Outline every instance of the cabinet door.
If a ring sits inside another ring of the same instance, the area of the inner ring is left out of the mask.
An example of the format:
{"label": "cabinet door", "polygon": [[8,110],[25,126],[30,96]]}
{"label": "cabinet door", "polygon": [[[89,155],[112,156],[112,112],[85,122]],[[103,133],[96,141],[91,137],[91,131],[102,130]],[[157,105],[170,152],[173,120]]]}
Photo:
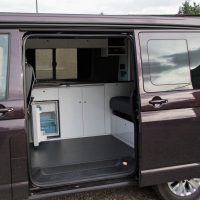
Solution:
{"label": "cabinet door", "polygon": [[72,138],[79,137],[83,136],[83,130],[82,111],[82,89],[79,87],[76,87],[72,88],[65,88],[59,89],[59,100],[60,118],[60,122],[61,138]]}
{"label": "cabinet door", "polygon": [[84,136],[102,135],[105,134],[105,130],[104,111],[104,86],[94,86],[90,87],[84,87],[82,88],[83,92],[83,112],[84,130]]}

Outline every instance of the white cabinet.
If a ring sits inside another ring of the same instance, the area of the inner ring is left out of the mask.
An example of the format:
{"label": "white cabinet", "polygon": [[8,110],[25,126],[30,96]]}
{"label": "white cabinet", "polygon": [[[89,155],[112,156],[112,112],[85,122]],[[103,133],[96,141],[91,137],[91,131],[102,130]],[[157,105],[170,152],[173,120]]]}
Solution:
{"label": "white cabinet", "polygon": [[82,88],[80,87],[74,87],[72,88],[68,87],[70,88],[65,88],[59,89],[59,98],[60,118],[60,124],[61,134],[61,138],[69,138],[82,137],[83,135],[83,125],[82,96]]}
{"label": "white cabinet", "polygon": [[114,115],[111,115],[111,127],[113,136],[114,136],[125,143],[134,148],[134,123],[129,121]]}
{"label": "white cabinet", "polygon": [[31,104],[32,110],[32,120],[33,134],[33,138],[34,146],[38,146],[40,142],[45,141],[49,138],[47,137],[55,137],[59,136],[59,127],[58,114],[58,110],[57,101],[44,101],[42,102],[34,102]]}
{"label": "white cabinet", "polygon": [[104,86],[88,86],[80,87],[76,87],[72,87],[59,89],[60,114],[61,138],[73,138],[86,136],[90,136],[101,135],[105,134],[104,110]]}
{"label": "white cabinet", "polygon": [[34,88],[31,95],[34,98],[33,101],[43,101],[54,100],[58,100],[58,88]]}
{"label": "white cabinet", "polygon": [[83,94],[83,114],[84,132],[84,136],[103,135],[105,134],[105,130],[104,113],[104,86],[93,86],[89,87],[84,87],[82,88]]}

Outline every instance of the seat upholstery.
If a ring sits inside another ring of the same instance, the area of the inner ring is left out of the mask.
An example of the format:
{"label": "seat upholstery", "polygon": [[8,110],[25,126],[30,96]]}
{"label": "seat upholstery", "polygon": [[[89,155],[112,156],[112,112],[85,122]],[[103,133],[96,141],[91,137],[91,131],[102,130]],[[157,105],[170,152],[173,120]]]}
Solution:
{"label": "seat upholstery", "polygon": [[110,108],[124,114],[131,116],[131,109],[130,98],[125,96],[120,96],[118,97],[114,97],[110,99]]}

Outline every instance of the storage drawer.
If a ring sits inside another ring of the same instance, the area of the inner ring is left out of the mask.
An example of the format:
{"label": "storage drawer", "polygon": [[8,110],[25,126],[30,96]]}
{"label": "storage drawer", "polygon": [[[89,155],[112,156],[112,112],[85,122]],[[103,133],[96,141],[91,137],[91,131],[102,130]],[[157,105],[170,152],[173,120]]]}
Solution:
{"label": "storage drawer", "polygon": [[34,97],[34,100],[32,101],[38,101],[53,100],[58,100],[58,89],[56,88],[48,88],[50,89],[46,88],[48,89],[33,89],[32,93],[32,97]]}

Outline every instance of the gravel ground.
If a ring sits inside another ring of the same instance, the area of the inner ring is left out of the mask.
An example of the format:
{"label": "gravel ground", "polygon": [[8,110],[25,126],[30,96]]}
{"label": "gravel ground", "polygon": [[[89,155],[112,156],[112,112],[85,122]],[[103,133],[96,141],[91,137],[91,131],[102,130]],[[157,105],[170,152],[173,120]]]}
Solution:
{"label": "gravel ground", "polygon": [[133,186],[131,187],[126,187],[114,189],[99,190],[90,192],[81,193],[77,194],[67,195],[59,197],[46,199],[44,200],[159,200],[159,199],[152,189],[151,187],[141,188],[137,186]]}

